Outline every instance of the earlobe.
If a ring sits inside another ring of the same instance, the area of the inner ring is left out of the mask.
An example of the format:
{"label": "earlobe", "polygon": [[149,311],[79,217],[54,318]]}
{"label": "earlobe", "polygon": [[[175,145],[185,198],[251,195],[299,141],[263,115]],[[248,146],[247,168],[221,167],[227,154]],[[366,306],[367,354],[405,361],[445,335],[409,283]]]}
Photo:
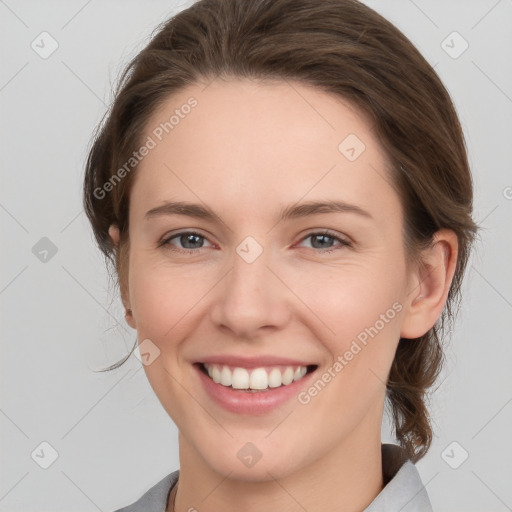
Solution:
{"label": "earlobe", "polygon": [[444,229],[437,232],[430,247],[424,250],[421,255],[421,264],[415,274],[408,297],[401,333],[401,337],[412,339],[421,337],[436,324],[444,308],[456,268],[458,248],[458,242],[456,234],[450,230]]}
{"label": "earlobe", "polygon": [[128,325],[134,329],[136,329],[136,323],[133,314],[132,310],[128,307],[126,307],[125,312],[125,318]]}
{"label": "earlobe", "polygon": [[[136,324],[130,304],[127,300],[123,299],[123,304],[125,308],[125,319],[128,325],[134,329],[136,329]],[[113,242],[113,243],[116,248],[119,246],[120,234],[119,227],[115,224],[111,224],[109,228],[108,233]]]}
{"label": "earlobe", "polygon": [[115,246],[118,246],[120,235],[118,226],[115,224],[111,224],[109,228],[108,233],[113,242]]}

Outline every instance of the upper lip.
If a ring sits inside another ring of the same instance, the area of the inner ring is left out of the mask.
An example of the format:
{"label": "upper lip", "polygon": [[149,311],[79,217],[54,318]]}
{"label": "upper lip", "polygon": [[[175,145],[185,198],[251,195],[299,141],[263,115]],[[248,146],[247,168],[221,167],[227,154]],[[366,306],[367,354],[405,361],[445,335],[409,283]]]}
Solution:
{"label": "upper lip", "polygon": [[254,357],[247,357],[231,355],[216,355],[203,358],[197,363],[214,364],[223,364],[234,367],[248,368],[258,368],[258,367],[279,365],[282,366],[308,366],[315,363],[307,362],[302,360],[286,358],[277,356],[265,355]]}

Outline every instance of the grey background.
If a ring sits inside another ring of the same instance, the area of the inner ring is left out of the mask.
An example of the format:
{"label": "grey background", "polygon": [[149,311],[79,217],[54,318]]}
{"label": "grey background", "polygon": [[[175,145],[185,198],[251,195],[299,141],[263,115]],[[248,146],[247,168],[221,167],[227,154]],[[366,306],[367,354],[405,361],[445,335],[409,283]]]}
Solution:
{"label": "grey background", "polygon": [[[101,374],[93,371],[118,361],[134,343],[136,333],[125,325],[120,301],[114,294],[81,206],[81,180],[90,137],[111,99],[111,87],[129,58],[144,46],[151,31],[180,7],[173,1],[0,1],[0,47],[1,163],[0,216],[2,235],[0,290],[2,347],[0,424],[1,428],[0,511],[109,511],[131,502],[178,465],[177,432],[147,382],[141,363],[135,356],[118,370]],[[454,99],[466,135],[476,189],[475,218],[483,227],[465,282],[465,301],[447,353],[448,363],[431,406],[436,436],[430,453],[417,465],[436,511],[512,511],[512,412],[511,359],[512,277],[510,228],[512,203],[511,147],[512,101],[512,0],[477,0],[470,1],[368,0],[368,4],[397,25],[417,46],[440,75]],[[60,46],[45,60],[30,45],[44,30],[50,33]],[[48,442],[59,455],[47,470],[40,467],[51,451],[41,443]],[[465,44],[458,36],[447,38],[455,30],[470,46],[457,58],[452,58]],[[42,252],[48,245],[50,239],[56,254]],[[384,440],[393,440],[384,424]],[[465,449],[469,456],[461,465]]]}

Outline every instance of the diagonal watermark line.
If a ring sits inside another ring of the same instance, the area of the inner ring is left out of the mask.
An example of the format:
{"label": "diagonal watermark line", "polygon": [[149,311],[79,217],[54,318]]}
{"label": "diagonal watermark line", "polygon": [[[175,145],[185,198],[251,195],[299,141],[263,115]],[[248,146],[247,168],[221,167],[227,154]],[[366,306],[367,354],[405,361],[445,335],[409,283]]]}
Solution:
{"label": "diagonal watermark line", "polygon": [[0,208],[2,208],[18,225],[28,234],[29,232],[14,215],[11,213],[0,203]]}
{"label": "diagonal watermark line", "polygon": [[85,291],[109,316],[113,319],[118,326],[122,328],[125,332],[129,332],[124,325],[121,324],[116,317],[111,314],[106,307],[98,301],[85,287],[79,280],[75,277],[62,265],[61,264],[62,269]]}
{"label": "diagonal watermark line", "polygon": [[512,508],[509,507],[492,489],[475,473],[476,472],[472,470],[472,472],[479,481],[496,497],[509,511],[512,511]]}
{"label": "diagonal watermark line", "polygon": [[19,483],[30,473],[28,472],[26,473],[1,497],[0,500],[1,502]]}
{"label": "diagonal watermark line", "polygon": [[28,61],[9,79],[1,88],[0,86],[0,92],[13,80],[17,77],[19,73],[21,73],[29,63]]}
{"label": "diagonal watermark line", "polygon": [[135,377],[138,377],[138,372],[143,369],[144,366],[142,365],[138,367],[133,371],[132,376],[127,380],[131,380]]}
{"label": "diagonal watermark line", "polygon": [[480,19],[471,27],[471,31],[472,30],[480,23],[494,10],[497,5],[501,3],[501,0],[498,0]]}
{"label": "diagonal watermark line", "polygon": [[334,335],[336,335],[335,331],[328,326],[307,304],[283,281],[278,275],[273,272],[271,268],[267,265],[266,264],[267,269],[275,275],[288,289],[303,305],[309,309],[309,311],[315,315],[315,317],[319,319],[322,324]]}
{"label": "diagonal watermark line", "polygon": [[[171,168],[171,167],[164,162],[164,166],[171,172],[172,172],[175,177],[180,180],[180,181],[191,193],[195,195],[200,202],[207,207],[206,203],[182,180]],[[219,218],[224,225],[229,231],[233,232],[231,228],[219,217]]]}
{"label": "diagonal watermark line", "polygon": [[132,411],[136,409],[145,401],[146,397],[143,397],[142,399],[137,402],[137,404],[131,408],[131,412]]}
{"label": "diagonal watermark line", "polygon": [[169,375],[182,389],[185,392],[208,414],[231,438],[235,437],[212,415],[194,396],[193,396],[191,392],[187,389],[166,369],[168,368],[163,367],[163,368]]}
{"label": "diagonal watermark line", "polygon": [[6,7],[26,28],[30,28],[29,27],[20,16],[18,16],[14,10],[6,4],[4,0],[0,0],[0,3]]}
{"label": "diagonal watermark line", "polygon": [[280,486],[282,490],[284,490],[295,503],[299,506],[306,512],[308,512],[306,508],[298,501],[297,500],[278,480],[278,479],[274,477],[271,473],[267,471],[267,472],[276,484]]}
{"label": "diagonal watermark line", "polygon": [[[334,167],[336,167],[336,164],[333,164],[315,183],[311,186],[309,190],[307,190],[299,200],[294,203],[294,206],[298,205],[303,198],[305,197],[331,172]],[[275,228],[281,221],[282,220],[278,220],[266,233],[267,234]]]}
{"label": "diagonal watermark line", "polygon": [[203,300],[206,295],[223,279],[228,273],[232,271],[234,267],[231,267],[224,275],[219,278],[219,279],[196,303],[192,306],[177,320],[173,326],[168,329],[164,335],[164,337],[167,336],[170,331],[174,329],[179,322],[193,309],[194,309],[201,300]]}
{"label": "diagonal watermark line", "polygon": [[60,232],[62,234],[77,218],[83,213],[83,209],[67,224],[66,225]]}
{"label": "diagonal watermark line", "polygon": [[387,387],[387,383],[382,380],[372,369],[373,368],[368,367],[368,369],[377,379],[378,380],[382,383],[384,387]]}
{"label": "diagonal watermark line", "polygon": [[29,439],[29,436],[13,421],[1,408],[0,411],[15,427],[28,439]]}
{"label": "diagonal watermark line", "polygon": [[483,222],[500,206],[498,205],[494,207],[483,219],[478,222],[479,225],[483,224]]}
{"label": "diagonal watermark line", "polygon": [[77,489],[94,505],[99,511],[103,512],[103,511],[87,494],[70,478],[65,472],[61,470],[61,472]]}
{"label": "diagonal watermark line", "polygon": [[201,504],[202,503],[222,484],[226,481],[232,473],[232,471],[230,471],[212,490],[201,500]]}
{"label": "diagonal watermark line", "polygon": [[215,77],[200,91],[203,92],[220,76],[220,72],[215,75]]}
{"label": "diagonal watermark line", "polygon": [[440,473],[438,472],[432,476],[416,493],[412,496],[410,500],[409,500],[400,508],[398,512],[402,511],[404,508],[408,506],[410,502],[416,498],[418,494],[428,487],[426,486]]}
{"label": "diagonal watermark line", "polygon": [[61,440],[65,438],[87,415],[114,389],[131,371],[132,370],[128,370],[122,377],[115,382],[113,386],[104,393],[89,409],[67,432],[61,437]]}
{"label": "diagonal watermark line", "polygon": [[267,438],[285,421],[295,410],[296,410],[297,406],[295,406],[281,421],[277,423],[277,425],[264,437]]}
{"label": "diagonal watermark line", "polygon": [[[265,437],[265,439],[267,438],[279,427],[288,419],[293,412],[295,412],[298,407],[300,407],[298,402],[296,402],[294,407],[293,408],[282,420],[278,422],[275,426]],[[332,365],[336,359],[334,356],[333,359],[330,365],[331,367]],[[299,398],[300,393],[295,397]],[[321,379],[321,374],[320,377],[316,380]]]}
{"label": "diagonal watermark line", "polygon": [[472,59],[472,63],[491,83],[511,102],[512,102],[512,98],[505,93],[496,83],[492,78],[487,75]]}
{"label": "diagonal watermark line", "polygon": [[439,29],[439,27],[423,10],[413,1],[415,0],[409,0],[425,17],[437,28]]}
{"label": "diagonal watermark line", "polygon": [[482,273],[481,273],[473,266],[471,266],[471,267],[493,290],[511,307],[512,307],[512,303],[491,283],[484,277]]}
{"label": "diagonal watermark line", "polygon": [[377,175],[391,187],[395,190],[397,190],[397,188],[393,181],[386,175],[384,175],[381,173],[370,163],[371,164],[368,164]]}
{"label": "diagonal watermark line", "polygon": [[[335,354],[331,353],[332,359],[329,364],[329,368],[324,370],[322,374],[318,375],[315,382],[311,382],[311,387],[316,387],[316,382],[323,380],[321,375],[331,372],[336,361],[340,359]],[[273,432],[278,427],[294,412],[296,408],[301,406],[296,403],[296,407],[281,420],[265,437],[269,437]],[[368,367],[368,370],[380,381],[384,388],[387,388],[387,383],[382,380],[372,368]],[[365,333],[363,332],[368,330],[365,328],[360,330],[360,332],[356,337],[355,333],[351,338],[347,338],[348,340],[352,339],[353,340],[360,339],[360,334]],[[304,390],[295,397],[298,399],[298,402],[304,404],[300,397]],[[374,335],[371,335],[373,340]],[[306,394],[309,394],[309,389],[308,391]],[[379,318],[383,317],[381,315]]]}
{"label": "diagonal watermark line", "polygon": [[28,267],[30,265],[26,265],[9,283],[0,290],[0,295],[25,271]]}
{"label": "diagonal watermark line", "polygon": [[439,267],[439,265],[429,270],[429,271],[426,276],[422,278],[418,284],[409,292],[408,291],[407,297],[413,293],[419,288],[421,287],[421,286],[425,280],[429,278],[432,273]]}
{"label": "diagonal watermark line", "polygon": [[446,380],[447,380],[448,374],[436,385],[436,386],[431,389],[434,391],[436,391],[441,388],[441,387]]}
{"label": "diagonal watermark line", "polygon": [[473,435],[471,439],[473,440],[478,435],[489,425],[494,418],[496,418],[509,403],[512,402],[512,399],[509,399],[489,420]]}
{"label": "diagonal watermark line", "polygon": [[98,96],[94,90],[88,85],[63,61],[61,59],[61,63],[79,80],[96,98],[106,107],[108,107],[104,100]]}
{"label": "diagonal watermark line", "polygon": [[337,130],[335,128],[312,104],[301,94],[299,92],[286,78],[283,78],[290,87],[308,104],[333,130]]}
{"label": "diagonal watermark line", "polygon": [[68,24],[78,16],[78,14],[93,0],[88,0],[70,19],[60,28],[62,29],[66,28]]}

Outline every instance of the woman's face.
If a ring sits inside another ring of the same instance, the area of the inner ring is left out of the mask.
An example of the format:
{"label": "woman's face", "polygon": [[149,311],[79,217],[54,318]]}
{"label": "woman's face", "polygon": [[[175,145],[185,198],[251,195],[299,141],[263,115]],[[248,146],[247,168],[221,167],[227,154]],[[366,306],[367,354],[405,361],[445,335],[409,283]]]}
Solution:
{"label": "woman's face", "polygon": [[263,83],[237,80],[190,86],[172,97],[152,116],[146,132],[130,200],[129,235],[130,243],[126,301],[132,311],[127,321],[137,330],[149,381],[162,404],[179,428],[182,463],[198,464],[234,478],[256,480],[282,477],[331,457],[347,456],[370,442],[379,444],[386,381],[414,289],[405,261],[401,204],[385,168],[385,154],[367,120],[347,103],[317,89],[295,83]]}

